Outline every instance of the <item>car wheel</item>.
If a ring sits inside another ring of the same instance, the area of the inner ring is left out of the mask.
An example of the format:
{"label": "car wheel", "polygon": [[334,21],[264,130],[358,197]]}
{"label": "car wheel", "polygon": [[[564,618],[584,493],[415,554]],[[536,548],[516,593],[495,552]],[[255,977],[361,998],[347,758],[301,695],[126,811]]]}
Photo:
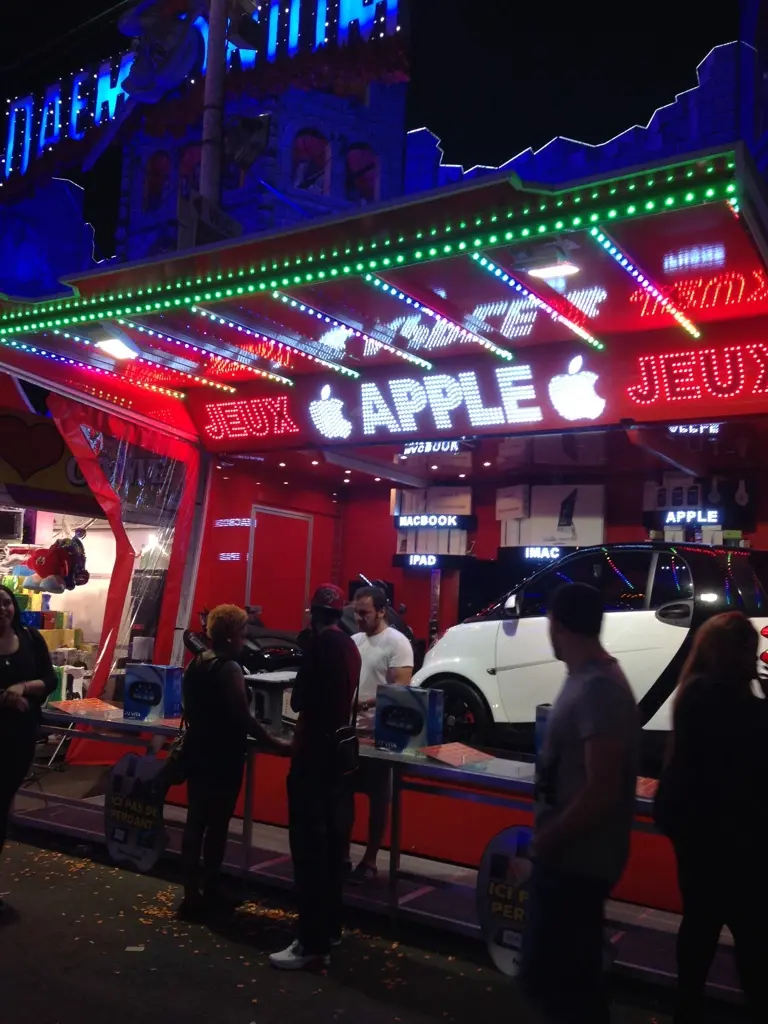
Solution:
{"label": "car wheel", "polygon": [[470,745],[483,743],[487,739],[492,721],[487,707],[482,698],[472,686],[460,679],[445,678],[435,682],[431,688],[440,690],[444,693],[443,743],[460,742]]}

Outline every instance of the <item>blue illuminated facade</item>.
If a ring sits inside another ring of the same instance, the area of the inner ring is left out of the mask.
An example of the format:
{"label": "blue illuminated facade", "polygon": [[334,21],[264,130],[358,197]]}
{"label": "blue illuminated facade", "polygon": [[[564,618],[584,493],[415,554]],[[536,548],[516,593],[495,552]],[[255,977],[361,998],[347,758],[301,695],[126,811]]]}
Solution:
{"label": "blue illuminated facade", "polygon": [[[259,118],[269,114],[269,131],[249,163],[227,156],[224,166],[222,208],[249,233],[286,229],[316,217],[336,215],[355,208],[458,183],[499,170],[529,182],[557,186],[618,172],[635,166],[745,141],[762,175],[768,174],[768,135],[763,122],[768,103],[760,90],[766,47],[756,45],[757,21],[747,41],[715,47],[697,69],[698,84],[655,112],[646,126],[635,126],[603,144],[593,146],[558,137],[536,152],[525,150],[499,168],[464,167],[444,164],[439,141],[427,128],[406,132],[406,84],[377,82],[339,89],[334,81],[312,90],[271,86],[274,80],[249,77],[263,58],[265,74],[286,55],[302,60],[321,47],[393,36],[401,29],[402,0],[265,0],[253,18],[259,37],[259,50],[229,45],[231,71],[225,106],[225,131],[228,139],[255,129]],[[180,208],[199,186],[201,128],[194,100],[187,105],[193,112],[187,125],[174,116],[192,82],[173,89],[157,103],[140,106],[129,137],[122,144],[122,183],[116,249],[119,260],[132,260],[177,251]],[[48,87],[40,96],[15,99],[8,105],[4,129],[0,126],[0,182],[31,173],[35,161],[64,141],[85,140],[91,127],[107,130],[137,101],[129,95],[134,56],[131,52]],[[196,76],[204,69],[208,27],[201,18],[193,25],[201,41]],[[70,273],[86,269],[92,257],[82,245],[65,257],[82,261],[65,268]],[[0,268],[0,291],[19,293],[20,282],[9,282],[14,266]],[[0,206],[0,239],[9,210]]]}

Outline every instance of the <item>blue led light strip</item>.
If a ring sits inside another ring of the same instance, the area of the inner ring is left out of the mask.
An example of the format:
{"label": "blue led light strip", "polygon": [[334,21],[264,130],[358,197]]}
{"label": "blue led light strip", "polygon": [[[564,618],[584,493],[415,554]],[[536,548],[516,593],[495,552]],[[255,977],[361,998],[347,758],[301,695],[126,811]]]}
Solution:
{"label": "blue led light strip", "polygon": [[[42,357],[66,365],[87,370],[102,376],[113,378],[124,384],[148,390],[181,400],[186,397],[185,393],[157,385],[136,381],[128,381],[115,371],[99,367],[52,352],[41,347],[20,342],[12,338],[1,339],[3,345],[24,353]],[[51,331],[68,339],[80,342],[92,346],[90,341],[59,331]]]}
{"label": "blue led light strip", "polygon": [[307,359],[343,375],[355,378],[360,376],[357,371],[310,354],[301,348],[282,339],[277,339],[253,330],[245,325],[229,317],[223,317],[197,306],[192,306],[191,311],[198,315],[209,319],[213,322],[232,328],[250,337],[276,344],[281,344]]}
{"label": "blue led light strip", "polygon": [[502,268],[490,261],[479,252],[474,252],[471,257],[484,269],[528,300],[535,306],[547,314],[554,321],[563,325],[588,344],[598,350],[605,350],[605,345],[588,331],[558,311],[542,298],[525,286]]}
{"label": "blue led light strip", "polygon": [[272,297],[307,315],[333,327],[347,330],[350,336],[358,337],[370,345],[378,346],[410,363],[428,371],[433,370],[433,364],[423,358],[407,352],[388,342],[375,338],[336,319],[280,291],[272,291]]}
{"label": "blue led light strip", "polygon": [[691,336],[697,339],[701,337],[701,332],[663,292],[644,274],[629,259],[605,232],[601,228],[592,227],[589,234],[618,264],[629,275],[646,291],[658,301],[660,306],[666,310]]}
{"label": "blue led light strip", "polygon": [[451,319],[440,314],[373,274],[366,274],[364,280],[378,289],[439,323],[446,323],[455,328],[463,339],[477,344],[485,348],[493,354],[507,361],[514,360],[514,354],[509,350],[501,347],[469,330]]}
{"label": "blue led light strip", "polygon": [[249,362],[243,362],[224,355],[215,350],[205,348],[169,335],[153,328],[149,328],[134,321],[121,318],[115,321],[122,326],[126,326],[148,335],[149,338],[156,338],[189,351],[231,363],[233,367],[248,370],[261,377],[292,386],[293,382],[289,379],[273,372],[254,366]]}

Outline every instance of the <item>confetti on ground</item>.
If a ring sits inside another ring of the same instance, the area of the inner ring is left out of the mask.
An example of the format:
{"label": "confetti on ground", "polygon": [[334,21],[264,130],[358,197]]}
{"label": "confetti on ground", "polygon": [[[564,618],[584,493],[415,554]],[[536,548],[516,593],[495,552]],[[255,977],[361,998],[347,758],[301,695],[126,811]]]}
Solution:
{"label": "confetti on ground", "polygon": [[126,952],[135,953],[145,952],[145,945],[141,945],[133,946],[127,946],[125,950]]}

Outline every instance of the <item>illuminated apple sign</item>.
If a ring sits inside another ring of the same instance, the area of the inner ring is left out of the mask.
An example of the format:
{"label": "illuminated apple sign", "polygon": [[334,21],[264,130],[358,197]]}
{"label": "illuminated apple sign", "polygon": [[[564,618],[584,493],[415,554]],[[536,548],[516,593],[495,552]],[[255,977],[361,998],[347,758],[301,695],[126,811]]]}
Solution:
{"label": "illuminated apple sign", "polygon": [[[384,384],[365,382],[360,385],[361,409],[364,435],[372,436],[381,430],[393,435],[412,432],[427,427],[445,431],[457,429],[462,416],[474,428],[523,423],[536,423],[542,420],[541,408],[533,403],[536,399],[531,367],[526,365],[496,367],[495,376],[498,404],[486,405],[483,399],[477,374],[473,370],[455,375],[435,374],[418,379],[406,378],[391,380]],[[428,416],[432,423],[424,422]]]}
{"label": "illuminated apple sign", "polygon": [[679,509],[666,512],[665,525],[692,525],[690,524],[712,526],[717,525],[720,521],[720,510],[716,509]]}
{"label": "illuminated apple sign", "polygon": [[349,437],[352,431],[352,423],[346,419],[343,413],[344,404],[342,400],[331,397],[331,389],[329,385],[325,385],[321,391],[320,400],[311,403],[309,409],[312,420],[317,430],[325,437],[332,439],[345,439]]}
{"label": "illuminated apple sign", "polygon": [[583,356],[576,356],[569,364],[567,374],[557,375],[551,379],[548,389],[551,403],[558,413],[565,419],[570,421],[599,419],[604,410],[607,402],[594,391],[599,376],[592,372],[583,370]]}

